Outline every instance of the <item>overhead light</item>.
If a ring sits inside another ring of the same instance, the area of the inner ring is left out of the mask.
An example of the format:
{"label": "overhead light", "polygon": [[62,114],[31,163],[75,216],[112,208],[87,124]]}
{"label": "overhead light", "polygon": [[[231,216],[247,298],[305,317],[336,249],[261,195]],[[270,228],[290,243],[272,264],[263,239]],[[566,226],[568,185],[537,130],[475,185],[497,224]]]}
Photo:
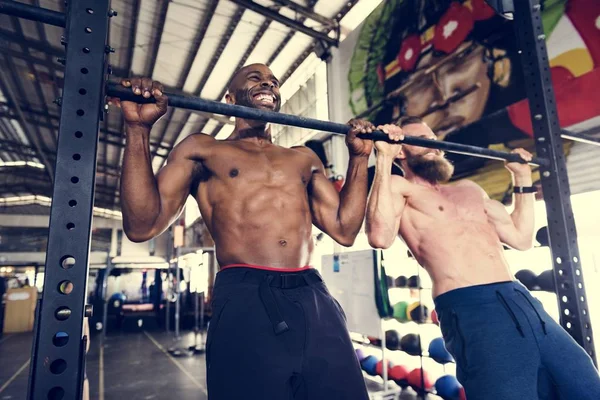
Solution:
{"label": "overhead light", "polygon": [[[28,195],[26,196],[20,196],[8,197],[0,198],[0,205],[12,206],[23,205],[30,205],[35,204],[45,206],[51,206],[52,200],[51,198],[45,196],[33,195]],[[122,213],[119,211],[102,208],[98,207],[94,207],[93,212],[94,216],[109,218],[115,219],[122,220]]]}
{"label": "overhead light", "polygon": [[45,169],[45,165],[36,162],[28,161],[0,161],[0,167],[18,167],[27,166],[40,169]]}

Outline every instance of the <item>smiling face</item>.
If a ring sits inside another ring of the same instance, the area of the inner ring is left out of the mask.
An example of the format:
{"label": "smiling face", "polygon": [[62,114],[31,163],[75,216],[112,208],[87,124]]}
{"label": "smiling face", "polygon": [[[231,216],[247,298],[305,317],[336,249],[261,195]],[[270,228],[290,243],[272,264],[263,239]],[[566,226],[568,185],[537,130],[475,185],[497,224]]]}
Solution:
{"label": "smiling face", "polygon": [[281,104],[279,89],[279,82],[270,69],[264,64],[251,64],[240,69],[233,78],[229,87],[229,92],[226,96],[227,103],[249,107],[266,109],[272,111],[279,111]]}
{"label": "smiling face", "polygon": [[[440,150],[408,145],[403,145],[399,158],[404,169],[409,170],[415,175],[420,177],[432,183],[445,183],[449,181],[454,171],[454,167],[444,156],[444,152]],[[412,123],[401,127],[405,136],[410,136],[419,137],[432,140],[437,140],[436,136],[430,128],[424,123]]]}

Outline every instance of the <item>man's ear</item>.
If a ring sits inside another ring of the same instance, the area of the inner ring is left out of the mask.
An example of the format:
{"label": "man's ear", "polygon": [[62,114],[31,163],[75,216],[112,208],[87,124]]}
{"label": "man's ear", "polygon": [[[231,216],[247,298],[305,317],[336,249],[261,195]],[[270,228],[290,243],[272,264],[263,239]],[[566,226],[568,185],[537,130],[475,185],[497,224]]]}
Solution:
{"label": "man's ear", "polygon": [[404,146],[402,146],[399,153],[398,154],[396,158],[398,160],[404,160],[406,159],[406,155]]}
{"label": "man's ear", "polygon": [[227,104],[235,104],[235,98],[233,94],[227,93],[225,97],[226,99]]}

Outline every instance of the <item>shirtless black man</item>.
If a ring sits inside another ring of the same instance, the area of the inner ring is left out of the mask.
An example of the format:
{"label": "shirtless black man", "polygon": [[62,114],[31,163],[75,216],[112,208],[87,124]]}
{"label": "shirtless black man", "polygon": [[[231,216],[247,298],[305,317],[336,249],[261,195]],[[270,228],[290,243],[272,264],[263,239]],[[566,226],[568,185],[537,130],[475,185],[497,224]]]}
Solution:
{"label": "shirtless black man", "polygon": [[[190,193],[196,199],[203,218],[214,239],[217,258],[221,268],[214,287],[212,308],[213,312],[207,339],[207,378],[209,399],[368,399],[361,371],[348,334],[342,309],[328,291],[317,271],[308,267],[313,247],[311,232],[313,224],[344,246],[352,245],[361,227],[365,215],[367,192],[367,164],[373,145],[371,141],[358,139],[355,134],[372,132],[370,124],[354,121],[348,123],[353,127],[346,139],[350,157],[345,186],[339,193],[325,176],[323,164],[314,152],[305,147],[283,148],[272,143],[269,126],[264,122],[236,118],[234,131],[228,139],[220,141],[206,134],[195,134],[186,138],[171,151],[166,165],[154,176],[151,163],[149,136],[153,124],[166,113],[168,100],[160,83],[145,77],[122,81],[137,95],[156,99],[156,103],[142,105],[132,102],[121,102],[126,124],[127,138],[124,156],[121,189],[124,230],[129,239],[138,242],[148,240],[160,234],[178,217]],[[280,111],[279,82],[267,66],[253,63],[239,70],[230,84],[226,98],[228,103],[267,110]]]}

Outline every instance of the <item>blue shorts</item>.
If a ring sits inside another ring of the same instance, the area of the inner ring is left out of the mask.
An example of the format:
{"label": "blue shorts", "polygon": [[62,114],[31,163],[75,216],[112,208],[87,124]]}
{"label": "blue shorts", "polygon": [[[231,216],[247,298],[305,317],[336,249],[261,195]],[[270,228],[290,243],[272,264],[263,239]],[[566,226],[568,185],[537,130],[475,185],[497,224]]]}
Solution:
{"label": "blue shorts", "polygon": [[284,272],[251,268],[238,267],[221,270],[217,275],[213,292],[212,309],[213,313],[208,332],[206,349],[208,400],[233,400],[237,399],[258,400],[368,400],[368,395],[360,366],[347,329],[343,310],[329,293],[318,272],[313,269],[307,269],[300,272]]}
{"label": "blue shorts", "polygon": [[541,302],[534,298],[524,286],[516,282],[503,282],[456,289],[443,294],[434,299],[443,335],[448,351],[454,356],[457,366],[457,378],[464,385],[467,399],[472,400],[514,400],[559,399],[600,400],[600,376],[591,359],[569,334],[546,313]]}

